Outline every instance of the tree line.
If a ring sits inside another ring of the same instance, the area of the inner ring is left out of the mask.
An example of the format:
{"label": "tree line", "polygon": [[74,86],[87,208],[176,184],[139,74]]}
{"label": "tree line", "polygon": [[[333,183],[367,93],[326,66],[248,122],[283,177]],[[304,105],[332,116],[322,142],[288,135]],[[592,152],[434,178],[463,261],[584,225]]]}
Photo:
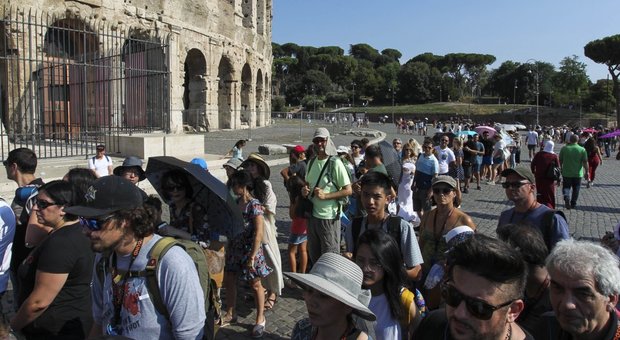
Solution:
{"label": "tree line", "polygon": [[611,112],[617,103],[613,94],[617,92],[617,76],[611,80],[603,79],[592,82],[587,75],[586,66],[576,55],[568,56],[561,60],[557,69],[553,64],[545,61],[531,60],[523,63],[509,60],[494,69],[489,67],[497,60],[494,55],[471,53],[452,53],[444,55],[429,53],[420,54],[401,64],[402,53],[396,49],[388,48],[380,51],[365,43],[351,44],[347,54],[338,46],[319,47],[272,43],[273,57],[273,81],[272,106],[275,111],[285,110],[285,105],[311,107],[353,105],[389,105],[393,102],[398,105],[453,101],[468,101],[484,103],[518,104],[535,105],[537,94],[539,105],[544,106],[581,108],[585,111]]}

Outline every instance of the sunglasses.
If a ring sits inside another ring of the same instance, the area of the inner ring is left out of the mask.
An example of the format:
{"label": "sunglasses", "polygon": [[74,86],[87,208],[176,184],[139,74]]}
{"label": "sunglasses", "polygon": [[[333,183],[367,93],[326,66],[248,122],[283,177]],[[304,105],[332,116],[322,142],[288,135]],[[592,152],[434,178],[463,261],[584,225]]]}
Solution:
{"label": "sunglasses", "polygon": [[79,217],[79,221],[82,226],[92,231],[99,231],[102,229],[106,222],[108,222],[113,216],[114,215],[110,215],[99,219],[89,219],[81,217]]}
{"label": "sunglasses", "polygon": [[503,184],[502,182],[502,187],[506,189],[510,188],[514,188],[517,189],[524,185],[529,184],[531,183],[527,182],[504,182]]}
{"label": "sunglasses", "polygon": [[36,198],[35,197],[34,202],[37,206],[39,209],[43,210],[51,206],[56,205],[60,205],[58,204],[53,202],[49,202]]}
{"label": "sunglasses", "polygon": [[453,191],[453,189],[449,188],[433,188],[432,190],[434,194],[441,194],[446,195]]}
{"label": "sunglasses", "polygon": [[441,295],[447,305],[456,308],[464,301],[466,305],[466,308],[471,315],[480,320],[489,320],[495,311],[511,304],[516,300],[511,300],[499,305],[495,306],[488,303],[483,300],[467,296],[463,294],[452,285],[444,282],[441,286]]}

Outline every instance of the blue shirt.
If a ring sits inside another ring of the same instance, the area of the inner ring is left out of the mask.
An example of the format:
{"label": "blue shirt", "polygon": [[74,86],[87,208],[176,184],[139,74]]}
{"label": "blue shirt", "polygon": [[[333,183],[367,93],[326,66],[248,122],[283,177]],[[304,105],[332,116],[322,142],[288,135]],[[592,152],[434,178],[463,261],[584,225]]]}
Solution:
{"label": "blue shirt", "polygon": [[438,173],[439,169],[438,160],[434,155],[426,156],[425,154],[421,154],[418,159],[416,163],[416,171],[429,175],[433,176]]}
{"label": "blue shirt", "polygon": [[[14,238],[16,226],[16,220],[14,212],[8,204],[4,200],[0,199],[0,227],[2,228],[0,231],[0,259],[2,262],[0,266],[0,293],[5,292],[7,288],[9,279],[9,268],[11,260],[10,249]],[[9,255],[5,256],[8,249]]]}
{"label": "blue shirt", "polygon": [[[501,213],[498,223],[498,227],[507,224],[512,223],[527,224],[537,228],[541,231],[542,235],[545,235],[543,221],[545,213],[551,209],[542,204],[533,210],[522,213],[515,211],[514,207]],[[549,232],[547,233],[550,237],[550,243],[551,247],[549,251],[554,247],[556,243],[562,240],[570,238],[568,222],[561,216],[555,213],[552,221]]]}

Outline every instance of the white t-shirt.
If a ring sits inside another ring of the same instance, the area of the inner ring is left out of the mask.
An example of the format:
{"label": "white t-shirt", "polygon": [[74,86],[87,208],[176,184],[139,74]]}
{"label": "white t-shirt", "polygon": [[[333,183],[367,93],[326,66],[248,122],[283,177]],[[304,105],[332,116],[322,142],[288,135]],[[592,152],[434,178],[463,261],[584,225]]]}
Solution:
{"label": "white t-shirt", "polygon": [[100,177],[111,175],[113,173],[109,172],[109,166],[110,168],[113,164],[112,160],[109,156],[105,155],[100,159],[98,159],[94,156],[88,159],[88,165],[89,169],[94,170],[99,178]]}
{"label": "white t-shirt", "polygon": [[385,293],[377,296],[372,296],[368,308],[377,316],[376,322],[374,327],[377,340],[384,340],[401,339],[401,328],[399,322],[392,317],[387,299]]}
{"label": "white t-shirt", "polygon": [[535,131],[528,131],[527,135],[526,136],[526,144],[529,145],[537,145],[538,143],[538,133]]}
{"label": "white t-shirt", "polygon": [[438,173],[440,174],[444,174],[448,173],[449,169],[449,163],[453,162],[456,160],[455,156],[453,152],[450,148],[446,147],[447,148],[443,149],[442,150],[440,146],[435,146],[435,149],[437,153],[437,158],[439,165],[439,169]]}

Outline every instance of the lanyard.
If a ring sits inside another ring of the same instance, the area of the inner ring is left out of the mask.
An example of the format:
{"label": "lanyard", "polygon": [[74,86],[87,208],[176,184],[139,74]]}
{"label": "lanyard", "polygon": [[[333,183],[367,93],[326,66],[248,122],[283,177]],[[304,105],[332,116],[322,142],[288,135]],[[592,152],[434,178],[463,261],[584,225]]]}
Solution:
{"label": "lanyard", "polygon": [[[127,271],[122,274],[118,274],[116,253],[113,254],[112,262],[113,268],[112,272],[113,284],[112,289],[113,293],[114,317],[112,321],[112,325],[116,325],[120,322],[121,316],[121,310],[126,290],[125,284],[126,284],[131,268],[141,249],[143,243],[143,239],[139,239],[137,243],[133,250]],[[122,281],[120,285],[118,283]]]}

